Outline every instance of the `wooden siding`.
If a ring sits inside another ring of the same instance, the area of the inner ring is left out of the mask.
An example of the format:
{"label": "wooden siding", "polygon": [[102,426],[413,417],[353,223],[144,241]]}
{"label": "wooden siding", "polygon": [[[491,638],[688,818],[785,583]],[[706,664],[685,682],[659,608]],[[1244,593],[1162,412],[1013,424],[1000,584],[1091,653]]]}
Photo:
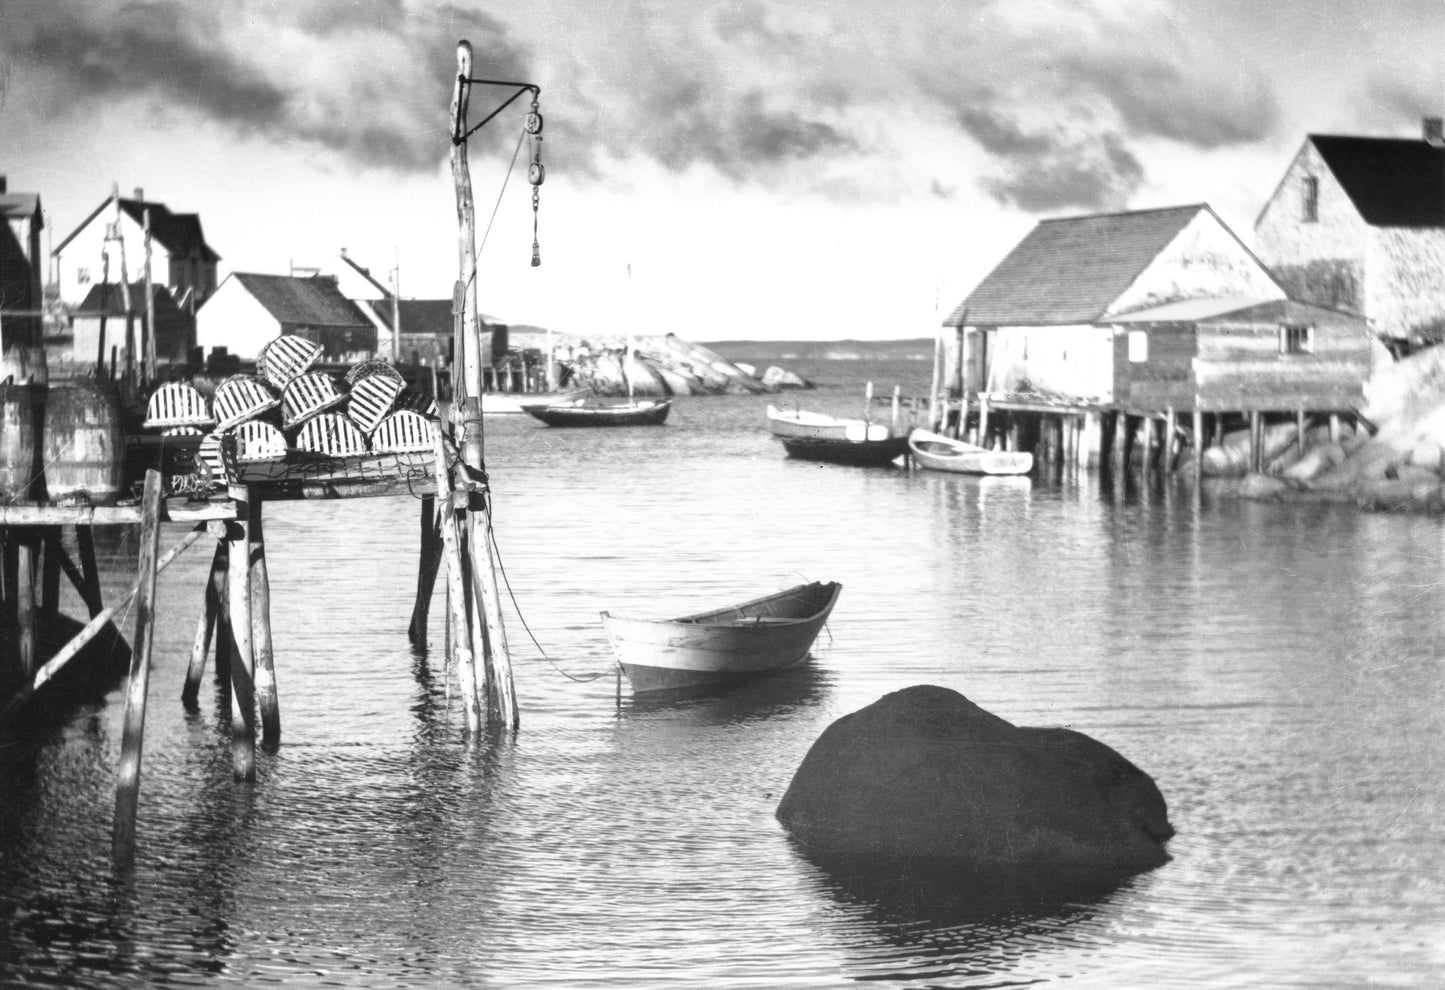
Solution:
{"label": "wooden siding", "polygon": [[[1365,263],[1368,228],[1345,189],[1337,181],[1312,143],[1307,140],[1292,162],[1270,200],[1266,204],[1255,224],[1255,251],[1264,263],[1269,266],[1293,299],[1365,315]],[[1306,220],[1303,200],[1305,179],[1313,177],[1318,180],[1316,220]]]}
{"label": "wooden siding", "polygon": [[1200,323],[1195,373],[1198,409],[1207,410],[1344,410],[1359,405],[1372,362],[1369,341],[1356,322],[1313,321],[1313,345],[1311,353],[1280,354],[1280,321],[1219,321]]}
{"label": "wooden siding", "polygon": [[[1195,400],[1194,364],[1197,337],[1193,323],[1148,323],[1121,327],[1114,335],[1115,396],[1118,403],[1126,408],[1192,410]],[[1130,361],[1130,335],[1143,332],[1147,340],[1147,360],[1140,362]]]}
{"label": "wooden siding", "polygon": [[1179,300],[1223,296],[1243,296],[1255,299],[1284,299],[1286,294],[1270,273],[1211,211],[1201,211],[1147,266],[1132,285],[1109,306],[1106,315],[1111,316],[1136,311]]}

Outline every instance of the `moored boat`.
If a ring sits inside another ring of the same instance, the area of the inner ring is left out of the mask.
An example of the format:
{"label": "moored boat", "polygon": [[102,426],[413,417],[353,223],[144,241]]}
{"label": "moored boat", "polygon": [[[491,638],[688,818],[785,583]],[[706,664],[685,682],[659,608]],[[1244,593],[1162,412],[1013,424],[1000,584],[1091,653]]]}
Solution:
{"label": "moored boat", "polygon": [[991,450],[917,428],[908,436],[908,448],[914,463],[923,468],[947,472],[982,475],[1016,475],[1028,473],[1032,469],[1033,457],[1029,452]]}
{"label": "moored boat", "polygon": [[613,404],[595,404],[588,401],[528,406],[524,411],[550,426],[564,427],[583,426],[626,426],[663,425],[670,411],[672,399],[655,400],[642,399]]}
{"label": "moored boat", "polygon": [[669,620],[635,619],[601,612],[602,624],[620,665],[636,692],[719,685],[793,666],[804,660],[835,605],[842,586],[837,582],[810,582],[743,603]]}
{"label": "moored boat", "polygon": [[779,438],[788,456],[799,459],[857,466],[883,466],[891,463],[908,452],[908,438],[901,436],[888,436],[878,439],[864,439],[861,429],[857,434],[858,438],[823,439],[783,436]]}
{"label": "moored boat", "polygon": [[497,392],[484,392],[481,397],[483,413],[487,415],[510,414],[522,414],[534,407],[551,405],[580,403],[594,394],[590,386],[580,388],[547,392],[521,393]]}
{"label": "moored boat", "polygon": [[893,433],[887,425],[860,419],[843,418],[799,409],[787,410],[769,404],[767,408],[767,417],[770,430],[774,436],[818,440],[885,440]]}

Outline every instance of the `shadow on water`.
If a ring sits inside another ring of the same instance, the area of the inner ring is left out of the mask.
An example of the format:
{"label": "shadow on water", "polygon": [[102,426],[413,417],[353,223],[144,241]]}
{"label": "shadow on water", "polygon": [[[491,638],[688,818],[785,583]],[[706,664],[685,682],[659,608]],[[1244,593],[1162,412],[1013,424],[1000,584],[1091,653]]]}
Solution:
{"label": "shadow on water", "polygon": [[810,660],[788,669],[726,685],[656,691],[639,694],[624,694],[619,705],[619,717],[680,717],[698,726],[740,724],[789,715],[796,710],[816,705],[823,699],[831,685],[832,677]]}

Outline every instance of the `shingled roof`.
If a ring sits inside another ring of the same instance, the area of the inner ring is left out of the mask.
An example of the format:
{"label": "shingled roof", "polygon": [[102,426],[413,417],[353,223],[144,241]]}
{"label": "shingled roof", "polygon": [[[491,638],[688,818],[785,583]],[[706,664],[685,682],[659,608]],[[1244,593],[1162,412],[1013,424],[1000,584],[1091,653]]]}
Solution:
{"label": "shingled roof", "polygon": [[1366,222],[1372,226],[1391,227],[1445,227],[1445,148],[1435,147],[1423,140],[1320,135],[1310,135],[1309,139]]}
{"label": "shingled roof", "polygon": [[943,326],[1088,324],[1097,321],[1153,261],[1202,210],[1212,212],[1205,203],[1179,207],[1042,220],[943,321]]}
{"label": "shingled roof", "polygon": [[334,278],[320,277],[303,278],[238,272],[232,274],[280,324],[316,327],[359,327],[371,329],[373,325],[355,305],[341,293]]}

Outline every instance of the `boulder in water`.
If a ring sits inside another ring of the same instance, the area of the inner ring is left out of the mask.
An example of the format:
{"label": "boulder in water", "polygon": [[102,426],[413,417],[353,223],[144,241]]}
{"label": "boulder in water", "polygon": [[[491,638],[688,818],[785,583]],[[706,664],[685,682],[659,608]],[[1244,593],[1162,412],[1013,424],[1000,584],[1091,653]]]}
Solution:
{"label": "boulder in water", "polygon": [[833,723],[813,744],[777,809],[777,817],[806,852],[823,857],[859,857],[922,861],[974,868],[1056,872],[1092,877],[1124,877],[1168,862],[1164,844],[1174,834],[1163,797],[1151,778],[1111,748],[1083,734],[1066,729],[1018,727],[978,707],[956,691],[924,684],[897,691]]}

